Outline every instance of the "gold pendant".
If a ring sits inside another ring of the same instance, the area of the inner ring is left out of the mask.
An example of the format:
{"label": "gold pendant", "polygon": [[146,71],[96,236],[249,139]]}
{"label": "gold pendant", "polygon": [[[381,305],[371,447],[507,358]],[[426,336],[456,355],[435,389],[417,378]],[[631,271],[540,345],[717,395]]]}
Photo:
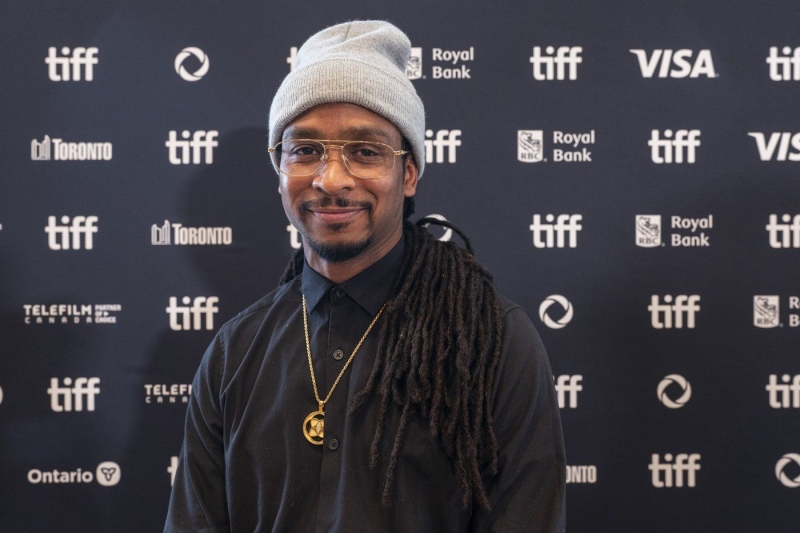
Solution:
{"label": "gold pendant", "polygon": [[324,438],[324,412],[321,410],[310,413],[305,419],[303,426],[303,432],[305,437],[311,444],[318,445],[322,445]]}

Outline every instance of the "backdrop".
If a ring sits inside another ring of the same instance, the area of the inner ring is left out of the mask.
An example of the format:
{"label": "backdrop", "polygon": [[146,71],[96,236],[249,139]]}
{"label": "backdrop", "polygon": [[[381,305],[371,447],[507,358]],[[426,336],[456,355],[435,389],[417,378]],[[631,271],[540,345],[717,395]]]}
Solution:
{"label": "backdrop", "polygon": [[0,531],[158,531],[162,529],[191,380],[206,346],[220,325],[274,287],[298,240],[284,216],[266,149],[266,121],[272,96],[305,38],[328,25],[355,18],[386,18],[406,30],[415,48],[407,71],[427,109],[427,167],[418,192],[418,216],[437,214],[463,228],[503,292],[524,307],[540,331],[550,354],[567,444],[569,531],[797,531],[800,527],[800,287],[797,274],[800,255],[800,40],[797,2],[549,2],[372,2],[141,1],[3,2],[0,6],[1,86],[0,315]]}

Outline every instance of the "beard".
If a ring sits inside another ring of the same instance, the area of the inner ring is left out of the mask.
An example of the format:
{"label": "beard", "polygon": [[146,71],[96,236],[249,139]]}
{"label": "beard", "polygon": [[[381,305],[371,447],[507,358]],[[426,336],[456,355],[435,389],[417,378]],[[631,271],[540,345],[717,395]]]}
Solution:
{"label": "beard", "polygon": [[[328,244],[314,240],[306,231],[302,231],[304,237],[310,248],[326,262],[343,262],[358,256],[366,250],[372,243],[374,239],[372,234],[359,241],[347,241]],[[357,207],[366,208],[370,220],[373,206],[370,202],[362,202],[350,201],[344,198],[333,198],[328,196],[315,201],[306,201],[301,206],[301,213],[306,213],[312,207],[326,207],[334,204],[339,207]],[[344,228],[345,224],[335,224],[329,227],[336,233]]]}

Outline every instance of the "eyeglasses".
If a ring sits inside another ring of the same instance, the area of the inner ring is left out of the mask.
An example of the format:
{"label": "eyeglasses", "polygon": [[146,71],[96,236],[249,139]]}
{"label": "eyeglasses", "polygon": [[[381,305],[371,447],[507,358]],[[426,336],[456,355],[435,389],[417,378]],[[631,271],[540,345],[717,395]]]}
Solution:
{"label": "eyeglasses", "polygon": [[411,152],[404,150],[395,150],[390,146],[379,142],[363,141],[292,139],[277,143],[274,147],[268,148],[272,163],[277,171],[289,177],[306,177],[316,174],[328,161],[328,149],[336,148],[340,150],[344,166],[354,177],[362,179],[378,179],[386,176],[394,170],[396,157]]}

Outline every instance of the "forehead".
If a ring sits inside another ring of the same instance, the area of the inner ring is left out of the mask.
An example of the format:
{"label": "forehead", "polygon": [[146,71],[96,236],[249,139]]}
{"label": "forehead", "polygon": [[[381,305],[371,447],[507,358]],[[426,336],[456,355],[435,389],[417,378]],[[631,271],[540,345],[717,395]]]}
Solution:
{"label": "forehead", "polygon": [[301,114],[290,123],[283,132],[283,139],[296,138],[313,138],[343,140],[370,140],[383,142],[395,145],[401,141],[402,135],[396,126],[383,117],[363,107],[354,104],[344,103],[330,103],[316,106]]}

